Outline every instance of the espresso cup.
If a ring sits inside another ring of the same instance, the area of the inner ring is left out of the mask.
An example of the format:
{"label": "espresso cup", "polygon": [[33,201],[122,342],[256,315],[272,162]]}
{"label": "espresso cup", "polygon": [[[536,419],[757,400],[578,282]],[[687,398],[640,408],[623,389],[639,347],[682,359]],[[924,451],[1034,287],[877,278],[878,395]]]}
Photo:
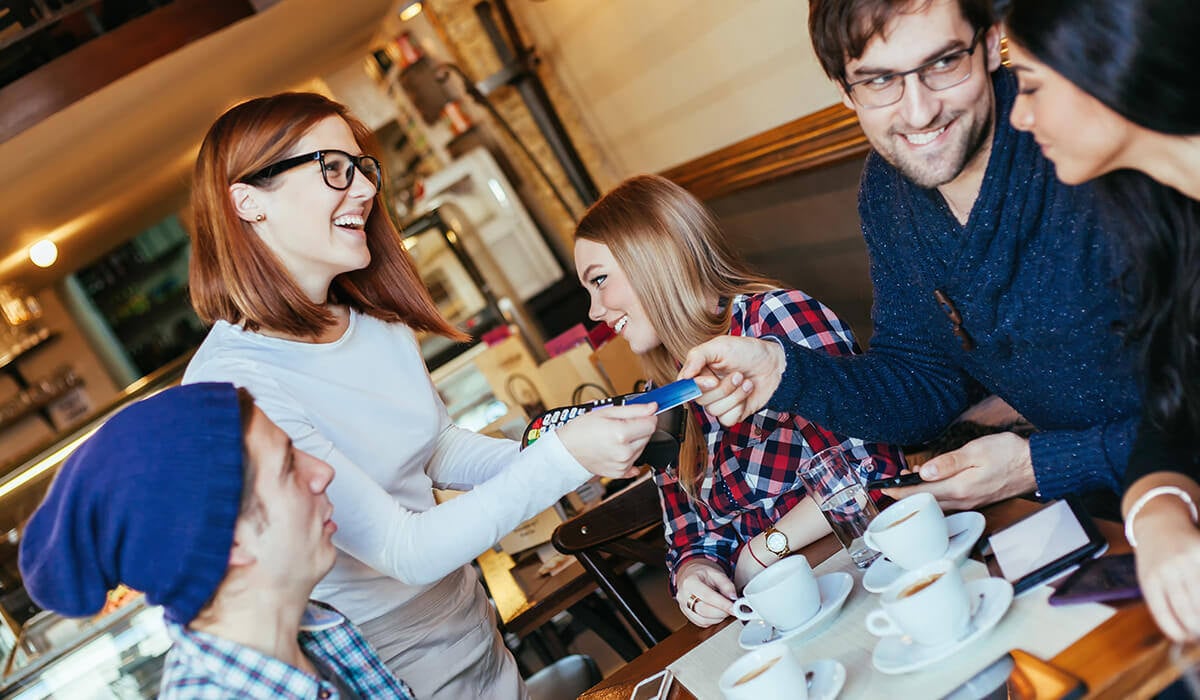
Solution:
{"label": "espresso cup", "polygon": [[818,584],[807,559],[802,555],[792,555],[777,562],[755,575],[743,590],[743,596],[734,601],[732,606],[734,615],[745,621],[762,620],[783,632],[798,627],[816,614],[820,607],[820,594]]}
{"label": "espresso cup", "polygon": [[756,649],[739,657],[723,672],[718,681],[719,687],[726,700],[771,700],[775,699],[806,700],[808,695],[805,670],[799,660],[788,646],[780,641]]}
{"label": "espresso cup", "polygon": [[905,498],[891,505],[873,519],[864,534],[864,539],[868,546],[883,553],[886,557],[901,568],[912,570],[944,556],[949,544],[948,530],[943,513],[934,496],[928,493],[920,493]]}
{"label": "espresso cup", "polygon": [[945,644],[962,638],[967,633],[970,620],[970,599],[959,568],[953,561],[942,559],[927,564],[903,575],[881,594],[880,609],[871,611],[866,618],[866,626],[871,633],[878,636],[906,635],[919,644],[933,646]]}

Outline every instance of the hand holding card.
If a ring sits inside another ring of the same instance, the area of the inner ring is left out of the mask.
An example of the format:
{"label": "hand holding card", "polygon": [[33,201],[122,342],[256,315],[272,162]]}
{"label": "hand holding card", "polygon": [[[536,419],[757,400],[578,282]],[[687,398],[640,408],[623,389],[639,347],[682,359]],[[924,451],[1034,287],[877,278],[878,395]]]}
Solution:
{"label": "hand holding card", "polygon": [[588,403],[556,408],[535,416],[526,428],[522,441],[522,447],[527,447],[543,435],[556,430],[575,418],[596,409],[611,405],[622,405],[656,403],[655,415],[661,414],[696,398],[702,393],[694,380],[686,379],[676,381],[648,392],[622,395]]}

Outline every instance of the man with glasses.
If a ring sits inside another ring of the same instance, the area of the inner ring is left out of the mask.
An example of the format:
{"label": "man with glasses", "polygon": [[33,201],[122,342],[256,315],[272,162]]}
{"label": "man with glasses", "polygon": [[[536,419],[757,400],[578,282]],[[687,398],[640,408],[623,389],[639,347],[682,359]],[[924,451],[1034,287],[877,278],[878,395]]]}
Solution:
{"label": "man with glasses", "polygon": [[1039,430],[1027,439],[1009,431],[986,435],[925,463],[919,471],[926,484],[886,492],[896,497],[927,489],[948,507],[962,509],[1033,491],[1048,499],[1073,492],[1116,492],[1128,457],[1139,407],[1131,360],[1112,327],[1122,316],[1116,269],[1096,217],[1091,189],[1062,186],[1033,139],[1012,129],[1007,118],[1016,94],[1016,80],[1000,63],[1000,29],[994,23],[989,0],[811,0],[809,31],[824,70],[841,88],[845,105],[854,110],[872,147],[861,182],[859,209],[871,259],[874,335],[866,355],[838,358],[811,352],[787,342],[723,337],[694,349],[682,369],[685,377],[706,370],[726,380],[702,379],[708,390],[700,401],[727,426],[764,407],[798,413],[833,430],[886,442],[912,444],[932,440],[974,400],[987,393],[999,396]]}

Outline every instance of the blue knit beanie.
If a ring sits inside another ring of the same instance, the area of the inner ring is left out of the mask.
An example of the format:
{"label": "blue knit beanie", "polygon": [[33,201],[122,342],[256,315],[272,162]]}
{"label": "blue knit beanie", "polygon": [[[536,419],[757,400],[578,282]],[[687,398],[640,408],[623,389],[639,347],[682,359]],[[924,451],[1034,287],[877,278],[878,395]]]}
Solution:
{"label": "blue knit beanie", "polygon": [[149,603],[163,606],[166,619],[184,625],[190,623],[211,598],[226,574],[243,487],[243,443],[237,391],[232,384],[206,383],[171,388],[126,408],[111,418],[67,460],[60,469],[45,498],[28,523],[21,540],[19,565],[28,594],[39,606],[69,616],[89,616],[102,610],[107,592],[122,583],[145,594]]}

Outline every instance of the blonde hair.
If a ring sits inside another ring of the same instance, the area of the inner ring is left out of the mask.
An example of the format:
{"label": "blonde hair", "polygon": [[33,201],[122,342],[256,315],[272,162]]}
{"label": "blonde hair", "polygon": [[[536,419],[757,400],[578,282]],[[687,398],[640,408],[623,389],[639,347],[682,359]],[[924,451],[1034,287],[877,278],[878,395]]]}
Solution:
{"label": "blonde hair", "polygon": [[[576,229],[576,238],[603,244],[608,248],[628,280],[661,344],[640,356],[647,378],[659,386],[673,381],[684,357],[692,347],[729,332],[731,309],[728,303],[712,306],[713,297],[726,302],[739,294],[752,294],[780,288],[780,283],[753,272],[732,250],[709,210],[694,195],[667,179],[654,175],[640,175],[625,180],[590,207]],[[690,495],[694,496],[706,470],[706,450],[696,421],[690,420],[678,467],[679,481]]]}

